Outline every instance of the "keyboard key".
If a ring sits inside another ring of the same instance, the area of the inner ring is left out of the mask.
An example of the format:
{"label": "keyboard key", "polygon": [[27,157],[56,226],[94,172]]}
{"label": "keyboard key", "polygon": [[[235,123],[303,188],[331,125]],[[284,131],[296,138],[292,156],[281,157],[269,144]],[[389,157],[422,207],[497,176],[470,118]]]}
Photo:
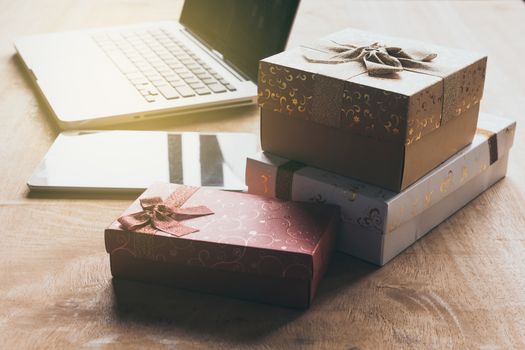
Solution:
{"label": "keyboard key", "polygon": [[166,74],[161,75],[168,81],[173,80],[180,80],[180,78],[172,72],[170,72]]}
{"label": "keyboard key", "polygon": [[188,57],[187,58],[183,57],[178,59],[180,60],[180,61],[186,65],[190,64],[195,61],[192,58]]}
{"label": "keyboard key", "polygon": [[174,56],[179,56],[183,54],[183,51],[181,49],[177,48],[173,48],[169,50]]}
{"label": "keyboard key", "polygon": [[149,78],[151,77],[147,78],[150,79],[148,80],[154,83],[157,82],[164,81],[164,80],[160,75],[158,76],[153,77]]}
{"label": "keyboard key", "polygon": [[167,65],[174,71],[181,70],[185,67],[182,64],[178,63],[174,64]]}
{"label": "keyboard key", "polygon": [[153,87],[143,90],[140,90],[140,93],[144,96],[158,96],[158,91]]}
{"label": "keyboard key", "polygon": [[169,75],[173,74],[173,71],[167,67],[163,69],[159,69],[159,73],[163,76]]}
{"label": "keyboard key", "polygon": [[153,83],[154,86],[160,89],[160,87],[165,86],[169,86],[167,81],[163,80],[162,81],[158,81],[154,82]]}
{"label": "keyboard key", "polygon": [[215,93],[219,93],[226,92],[226,88],[220,84],[218,83],[212,83],[214,84],[209,84],[208,87],[210,89]]}
{"label": "keyboard key", "polygon": [[176,89],[179,93],[181,96],[186,97],[194,96],[195,94],[195,92],[190,87],[186,86],[180,86],[182,87],[177,87]]}
{"label": "keyboard key", "polygon": [[210,78],[208,79],[213,79],[208,73],[204,72],[205,73],[197,73],[196,76],[202,80],[205,79]]}
{"label": "keyboard key", "polygon": [[178,77],[174,77],[170,76],[170,77],[165,78],[168,82],[173,83],[183,82],[183,80],[182,79]]}
{"label": "keyboard key", "polygon": [[158,88],[161,94],[167,99],[175,99],[179,98],[179,95],[176,90],[172,87],[168,85],[166,85]]}
{"label": "keyboard key", "polygon": [[143,97],[147,100],[146,101],[151,103],[152,102],[156,102],[156,98],[152,96],[147,95]]}
{"label": "keyboard key", "polygon": [[203,86],[204,87],[199,88],[195,88],[194,90],[197,94],[202,95],[206,95],[211,93],[211,91],[207,88]]}
{"label": "keyboard key", "polygon": [[226,84],[225,87],[230,91],[236,91],[236,88],[231,84]]}
{"label": "keyboard key", "polygon": [[154,86],[152,84],[148,83],[147,84],[139,85],[136,86],[136,87],[141,93],[145,94],[149,94],[150,89],[151,90],[155,90]]}
{"label": "keyboard key", "polygon": [[186,83],[184,81],[180,80],[178,81],[169,81],[169,82],[172,86],[176,88],[186,86]]}
{"label": "keyboard key", "polygon": [[216,83],[216,80],[214,78],[210,77],[205,77],[207,78],[203,78],[201,79],[204,83],[209,84]]}
{"label": "keyboard key", "polygon": [[198,79],[195,77],[191,76],[191,77],[186,78],[182,78],[184,79],[186,83],[190,84],[191,83],[200,83],[199,79]]}
{"label": "keyboard key", "polygon": [[161,71],[171,71],[171,69],[166,65],[162,63],[163,64],[154,64],[153,66],[156,70],[160,72]]}
{"label": "keyboard key", "polygon": [[194,69],[190,68],[191,72],[197,75],[200,74],[207,74],[205,70],[199,66],[196,68],[192,68]]}
{"label": "keyboard key", "polygon": [[203,88],[206,86],[200,82],[191,82],[193,83],[188,83],[189,86],[195,90],[196,89]]}

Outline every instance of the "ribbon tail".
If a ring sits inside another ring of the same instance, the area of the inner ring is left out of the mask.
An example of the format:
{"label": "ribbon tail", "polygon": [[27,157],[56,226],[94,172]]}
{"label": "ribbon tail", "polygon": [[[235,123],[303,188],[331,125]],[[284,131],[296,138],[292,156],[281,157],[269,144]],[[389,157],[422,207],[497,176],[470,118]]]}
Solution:
{"label": "ribbon tail", "polygon": [[186,208],[170,208],[177,218],[179,220],[183,220],[179,218],[181,217],[185,217],[186,218],[204,216],[213,214],[215,213],[206,206],[200,205],[202,206],[197,206]]}
{"label": "ribbon tail", "polygon": [[334,58],[332,53],[324,51],[318,49],[314,49],[305,47],[302,47],[302,55],[308,62],[312,63],[335,64],[343,63],[349,61],[347,60]]}
{"label": "ribbon tail", "polygon": [[152,219],[152,226],[159,230],[179,237],[191,233],[199,231],[200,230],[180,223],[179,221],[208,215],[215,214],[207,206],[196,206],[194,207],[184,208],[166,207],[165,211],[156,211]]}
{"label": "ribbon tail", "polygon": [[363,48],[357,48],[355,49],[350,49],[346,51],[333,56],[332,58],[335,59],[342,59],[347,61],[354,60],[359,60],[366,55],[366,54]]}
{"label": "ribbon tail", "polygon": [[152,223],[154,227],[159,230],[178,237],[183,236],[187,234],[199,231],[199,229],[184,225],[177,221],[173,219],[168,221],[160,220],[156,220]]}
{"label": "ribbon tail", "polygon": [[402,64],[404,68],[423,69],[431,71],[432,67],[426,62],[409,59],[399,58],[399,60]]}
{"label": "ribbon tail", "polygon": [[[333,40],[330,40],[331,43],[335,44],[335,46],[331,45],[332,50],[346,51],[350,49],[357,49],[359,46],[354,45],[350,44],[342,44],[337,42]],[[367,45],[363,45],[361,46],[365,46]]]}
{"label": "ribbon tail", "polygon": [[321,59],[317,59],[310,57],[306,55],[303,55],[303,56],[308,62],[313,63],[333,64],[335,64],[344,63],[348,61],[342,60],[327,59],[325,60]]}
{"label": "ribbon tail", "polygon": [[386,49],[389,54],[398,58],[402,58],[412,60],[424,62],[429,62],[436,58],[437,54],[423,50],[415,49],[404,49],[397,47],[387,47]]}

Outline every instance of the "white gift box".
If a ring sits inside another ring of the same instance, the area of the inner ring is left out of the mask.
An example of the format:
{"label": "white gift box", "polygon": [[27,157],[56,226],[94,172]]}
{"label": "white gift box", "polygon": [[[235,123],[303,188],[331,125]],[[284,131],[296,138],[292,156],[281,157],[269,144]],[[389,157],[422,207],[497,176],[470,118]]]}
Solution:
{"label": "white gift box", "polygon": [[396,193],[349,178],[344,177],[273,155],[261,152],[257,157],[247,159],[246,182],[250,193],[300,201],[313,201],[341,205],[342,221],[337,249],[341,251],[379,265],[385,264],[436,226],[500,179],[506,175],[508,153],[513,141],[516,122],[481,113],[479,118],[477,131],[473,142],[423,177],[401,193]]}

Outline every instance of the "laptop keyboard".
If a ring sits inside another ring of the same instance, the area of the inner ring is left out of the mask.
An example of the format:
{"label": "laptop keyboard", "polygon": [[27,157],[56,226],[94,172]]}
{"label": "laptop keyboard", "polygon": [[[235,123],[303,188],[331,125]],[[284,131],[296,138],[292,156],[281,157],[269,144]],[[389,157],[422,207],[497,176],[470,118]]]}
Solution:
{"label": "laptop keyboard", "polygon": [[166,99],[170,100],[201,95],[218,94],[236,90],[236,88],[215,71],[180,41],[171,33],[164,29],[153,29],[144,31],[99,33],[93,35],[93,39],[131,83],[148,102],[155,102],[161,99]]}

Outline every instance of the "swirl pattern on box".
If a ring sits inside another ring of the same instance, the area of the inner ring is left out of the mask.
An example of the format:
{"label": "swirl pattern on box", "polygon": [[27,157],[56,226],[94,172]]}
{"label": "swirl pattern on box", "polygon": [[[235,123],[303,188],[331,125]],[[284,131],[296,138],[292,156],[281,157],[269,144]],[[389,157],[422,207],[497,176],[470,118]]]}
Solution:
{"label": "swirl pattern on box", "polygon": [[[215,214],[185,220],[190,225],[200,230],[179,238],[160,231],[150,234],[122,230],[116,221],[106,232],[106,242],[109,254],[126,254],[139,258],[219,269],[293,278],[310,279],[313,274],[312,256],[318,247],[321,240],[326,234],[335,234],[328,229],[337,217],[338,209],[332,206],[321,206],[305,203],[296,203],[250,195],[201,188],[184,203],[183,207],[191,207],[205,203]],[[164,189],[161,197],[166,198],[169,193]],[[137,209],[136,201],[129,210]],[[142,196],[150,196],[151,192]]]}
{"label": "swirl pattern on box", "polygon": [[[431,65],[404,67],[405,71],[388,78],[376,77],[367,77],[366,69],[356,62],[337,64],[309,63],[300,50],[292,49],[263,60],[259,63],[258,102],[261,108],[281,113],[285,116],[300,118],[331,127],[341,128],[352,133],[380,140],[396,142],[409,146],[437,128],[478,105],[483,93],[486,65],[486,56],[442,47],[432,46],[432,50],[438,54]],[[363,34],[351,29],[337,34],[339,41],[350,42]],[[404,48],[410,49],[414,47],[414,42],[398,38],[394,40],[402,44]],[[370,33],[366,35],[368,40],[380,40]]]}

